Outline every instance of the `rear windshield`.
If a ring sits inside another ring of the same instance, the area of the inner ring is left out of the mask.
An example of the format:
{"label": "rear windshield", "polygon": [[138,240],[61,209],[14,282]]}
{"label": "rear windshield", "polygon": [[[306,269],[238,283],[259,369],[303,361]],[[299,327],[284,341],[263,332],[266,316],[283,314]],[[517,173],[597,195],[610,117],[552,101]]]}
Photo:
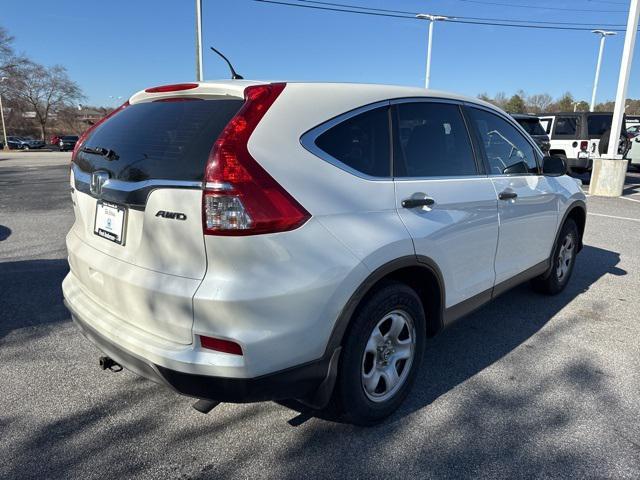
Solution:
{"label": "rear windshield", "polygon": [[78,136],[64,136],[60,139],[67,141],[76,141],[78,140]]}
{"label": "rear windshield", "polygon": [[517,121],[529,135],[545,135],[546,133],[541,125],[539,120],[535,119],[517,119]]}
{"label": "rear windshield", "polygon": [[[193,98],[141,103],[128,106],[96,128],[91,134],[78,153],[75,162],[81,170],[89,173],[98,170],[107,170],[112,178],[127,181],[141,181],[151,179],[166,179],[192,181],[201,181],[207,159],[214,142],[229,121],[241,107],[243,100],[226,98],[209,100]],[[109,151],[108,156],[90,152]]]}

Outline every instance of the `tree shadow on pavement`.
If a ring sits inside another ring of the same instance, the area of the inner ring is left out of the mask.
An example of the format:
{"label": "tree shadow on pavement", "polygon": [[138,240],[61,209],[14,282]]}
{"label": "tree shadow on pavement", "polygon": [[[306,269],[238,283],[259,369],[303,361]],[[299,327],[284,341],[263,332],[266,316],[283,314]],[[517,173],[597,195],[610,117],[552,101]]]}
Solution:
{"label": "tree shadow on pavement", "polygon": [[[595,451],[571,438],[577,428],[594,428],[594,419],[605,404],[608,412],[620,412],[620,402],[595,360],[583,351],[567,351],[560,360],[549,352],[567,348],[565,342],[600,315],[596,310],[549,323],[556,314],[605,275],[626,275],[618,266],[619,254],[585,245],[567,290],[552,298],[535,294],[525,285],[508,292],[431,340],[417,382],[402,408],[382,425],[364,428],[313,418],[293,429],[286,424],[286,417],[294,412],[269,403],[243,406],[220,406],[226,414],[202,416],[188,409],[188,400],[164,388],[129,374],[92,373],[97,366],[72,366],[81,359],[96,358],[88,342],[66,353],[67,368],[79,368],[75,375],[62,375],[53,391],[30,393],[39,396],[26,415],[13,408],[10,415],[0,413],[0,448],[7,456],[0,466],[0,477],[9,478],[116,478],[140,477],[237,478],[253,477],[289,479],[316,478],[486,477],[491,478],[616,476],[618,466],[609,453],[632,448],[623,439]],[[67,269],[65,260],[55,261],[15,262],[22,265],[0,265],[0,289],[11,289],[16,282],[24,282],[2,306],[17,309],[9,326],[0,325],[0,338],[23,324],[42,325],[68,319],[58,288]],[[82,397],[84,391],[85,401],[71,409],[64,409],[64,396]],[[13,346],[22,355],[25,363],[33,353]],[[78,334],[70,324],[58,335]],[[44,301],[53,313],[39,317]],[[34,307],[20,307],[20,302],[33,303]],[[99,380],[89,380],[92,375],[106,375]]]}
{"label": "tree shadow on pavement", "polygon": [[50,324],[64,321],[69,319],[68,313],[62,302],[61,283],[69,269],[66,258],[53,260],[31,260],[0,263],[0,341],[14,329]]}

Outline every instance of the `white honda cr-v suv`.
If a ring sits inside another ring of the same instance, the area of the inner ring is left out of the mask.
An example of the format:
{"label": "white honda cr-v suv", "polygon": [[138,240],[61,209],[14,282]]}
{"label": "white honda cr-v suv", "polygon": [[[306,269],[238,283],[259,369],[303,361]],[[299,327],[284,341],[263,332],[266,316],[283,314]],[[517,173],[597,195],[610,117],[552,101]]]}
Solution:
{"label": "white honda cr-v suv", "polygon": [[230,402],[295,399],[318,409],[330,405],[350,422],[365,424],[380,420],[395,410],[408,393],[421,363],[428,337],[515,285],[530,279],[536,290],[553,294],[565,288],[581,246],[586,216],[585,196],[576,181],[566,176],[563,160],[544,156],[530,137],[505,113],[479,100],[424,89],[376,85],[313,83],[264,83],[237,80],[160,86],[140,92],[80,138],[72,157],[71,183],[75,222],[67,237],[70,271],[63,283],[64,298],[76,324],[105,354],[102,367],[124,367],[184,394],[206,400]]}

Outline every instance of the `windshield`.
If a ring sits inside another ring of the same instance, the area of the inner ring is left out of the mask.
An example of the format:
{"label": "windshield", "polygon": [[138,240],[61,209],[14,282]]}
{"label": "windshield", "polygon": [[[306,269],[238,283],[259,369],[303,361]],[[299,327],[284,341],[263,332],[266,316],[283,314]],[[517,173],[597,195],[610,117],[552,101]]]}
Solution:
{"label": "windshield", "polygon": [[84,171],[90,173],[96,170],[106,170],[113,178],[128,181],[141,181],[149,179],[167,179],[191,181],[202,181],[205,165],[214,142],[243,103],[242,99],[225,97],[214,99],[202,99],[190,97],[134,104],[127,107],[97,127],[86,140],[74,161]]}
{"label": "windshield", "polygon": [[541,125],[539,120],[535,119],[517,119],[517,122],[522,126],[525,131],[531,135],[546,135],[546,133]]}

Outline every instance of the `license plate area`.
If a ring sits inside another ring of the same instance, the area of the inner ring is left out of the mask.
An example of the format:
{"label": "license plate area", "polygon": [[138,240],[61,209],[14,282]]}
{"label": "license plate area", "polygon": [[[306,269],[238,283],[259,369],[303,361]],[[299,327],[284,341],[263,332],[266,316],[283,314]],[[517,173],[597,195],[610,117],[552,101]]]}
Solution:
{"label": "license plate area", "polygon": [[124,245],[127,211],[126,207],[101,200],[96,203],[96,208],[94,226],[94,234],[120,245]]}

